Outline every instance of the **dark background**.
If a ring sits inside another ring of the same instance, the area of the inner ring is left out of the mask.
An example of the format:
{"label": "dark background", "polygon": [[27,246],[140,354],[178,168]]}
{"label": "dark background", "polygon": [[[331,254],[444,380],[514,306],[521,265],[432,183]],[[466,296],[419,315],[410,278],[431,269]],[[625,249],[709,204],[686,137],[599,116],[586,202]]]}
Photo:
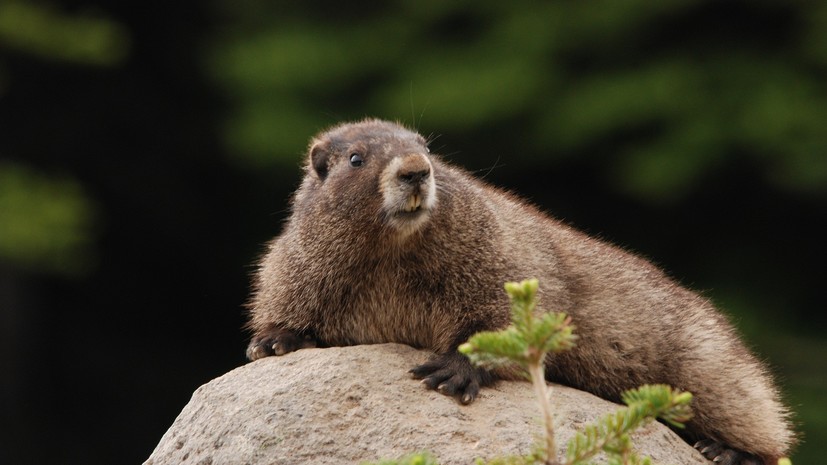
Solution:
{"label": "dark background", "polygon": [[827,360],[823,228],[827,210],[827,4],[813,1],[527,2],[390,2],[380,9],[371,3],[234,1],[187,2],[11,1],[0,3],[0,313],[2,409],[0,463],[136,463],[145,460],[196,387],[244,363],[243,309],[251,266],[267,240],[278,233],[308,138],[328,125],[369,115],[399,120],[437,138],[431,148],[495,184],[508,187],[582,229],[649,257],[685,284],[710,296],[731,316],[751,346],[774,367],[805,438],[793,462],[818,464],[827,435]]}

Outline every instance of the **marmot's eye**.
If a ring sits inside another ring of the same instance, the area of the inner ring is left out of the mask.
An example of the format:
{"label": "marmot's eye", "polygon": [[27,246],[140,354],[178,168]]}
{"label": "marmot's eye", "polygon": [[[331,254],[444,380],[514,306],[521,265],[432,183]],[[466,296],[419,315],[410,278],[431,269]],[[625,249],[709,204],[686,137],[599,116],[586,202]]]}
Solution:
{"label": "marmot's eye", "polygon": [[352,153],[350,156],[350,165],[354,167],[358,167],[363,165],[364,161],[361,155],[357,153]]}

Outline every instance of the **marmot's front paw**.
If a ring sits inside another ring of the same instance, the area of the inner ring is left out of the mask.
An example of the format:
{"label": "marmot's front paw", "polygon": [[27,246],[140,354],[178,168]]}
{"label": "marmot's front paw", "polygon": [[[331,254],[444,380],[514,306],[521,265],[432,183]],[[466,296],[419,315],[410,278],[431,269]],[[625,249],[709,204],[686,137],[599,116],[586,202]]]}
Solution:
{"label": "marmot's front paw", "polygon": [[439,355],[425,363],[410,370],[414,378],[421,379],[423,384],[443,394],[456,397],[463,404],[468,404],[474,401],[479,392],[480,387],[490,385],[493,381],[493,377],[488,371],[473,366],[468,358],[457,352]]}
{"label": "marmot's front paw", "polygon": [[279,356],[303,348],[307,348],[316,347],[316,341],[310,338],[304,337],[292,331],[280,329],[276,329],[271,332],[255,336],[250,343],[246,351],[247,358],[252,361],[268,356],[275,355]]}
{"label": "marmot's front paw", "polygon": [[731,448],[724,444],[713,440],[706,439],[696,443],[694,447],[700,451],[707,459],[712,461],[719,465],[763,465],[764,461],[751,454]]}

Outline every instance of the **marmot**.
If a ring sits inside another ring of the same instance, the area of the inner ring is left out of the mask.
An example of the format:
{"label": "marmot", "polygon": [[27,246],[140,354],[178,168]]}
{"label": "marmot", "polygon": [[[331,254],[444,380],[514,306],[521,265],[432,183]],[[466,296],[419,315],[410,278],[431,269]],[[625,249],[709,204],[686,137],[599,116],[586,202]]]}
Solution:
{"label": "marmot", "polygon": [[503,376],[474,367],[455,349],[477,331],[502,329],[510,323],[508,297],[502,290],[503,282],[539,278],[541,303],[544,309],[569,313],[577,329],[578,347],[548,358],[546,379],[576,387],[617,402],[622,391],[648,383],[664,383],[693,393],[694,416],[684,433],[699,444],[704,454],[725,464],[775,463],[796,442],[787,410],[765,367],[746,349],[727,320],[705,298],[684,288],[642,258],[588,236],[548,216],[516,196],[486,184],[429,153],[427,140],[399,124],[373,119],[333,126],[310,142],[303,181],[291,200],[292,212],[281,234],[270,243],[255,275],[248,328],[254,334],[246,353],[250,360],[312,346],[333,346],[395,342],[436,351],[437,356],[410,371],[429,387],[469,404],[482,387]]}

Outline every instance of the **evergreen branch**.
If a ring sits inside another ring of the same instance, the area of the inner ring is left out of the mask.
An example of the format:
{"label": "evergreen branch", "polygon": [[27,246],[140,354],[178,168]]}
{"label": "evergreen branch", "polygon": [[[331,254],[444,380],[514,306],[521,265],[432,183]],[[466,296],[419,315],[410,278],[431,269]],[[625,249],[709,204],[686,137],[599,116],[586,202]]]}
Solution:
{"label": "evergreen branch", "polygon": [[673,391],[671,387],[666,385],[644,385],[637,389],[624,392],[622,397],[628,406],[606,416],[595,424],[587,426],[584,431],[576,434],[568,444],[566,465],[584,465],[586,461],[601,452],[607,452],[613,457],[621,457],[620,464],[647,463],[651,460],[645,457],[642,461],[631,450],[630,432],[651,421],[656,417],[660,417],[680,427],[691,418],[691,411],[689,407],[692,397],[688,392]]}

